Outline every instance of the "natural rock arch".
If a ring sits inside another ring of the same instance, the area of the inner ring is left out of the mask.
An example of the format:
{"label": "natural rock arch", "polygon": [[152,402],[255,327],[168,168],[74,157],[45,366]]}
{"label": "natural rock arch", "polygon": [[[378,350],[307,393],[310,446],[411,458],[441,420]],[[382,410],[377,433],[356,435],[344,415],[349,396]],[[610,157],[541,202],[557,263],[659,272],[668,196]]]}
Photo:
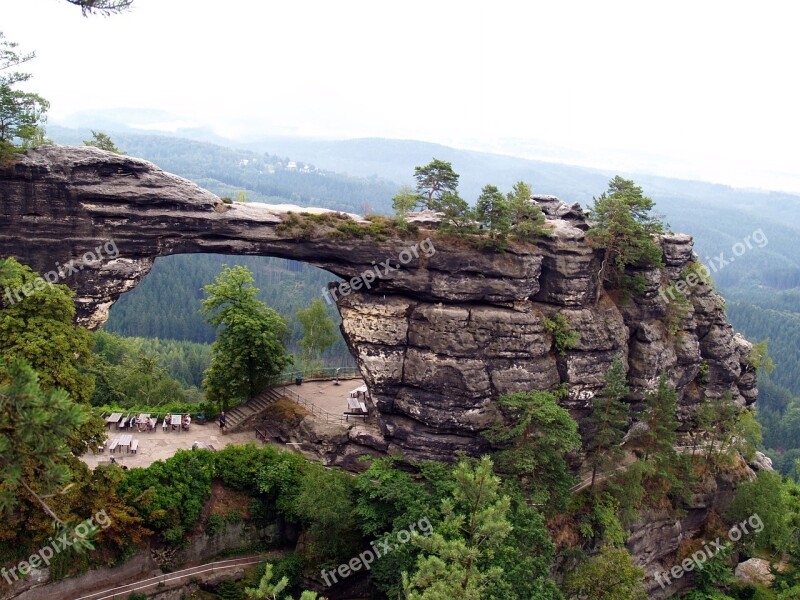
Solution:
{"label": "natural rock arch", "polygon": [[[677,281],[693,253],[690,236],[666,235],[662,240],[666,269],[644,272],[651,284],[644,295],[628,300],[616,300],[606,292],[595,307],[597,254],[585,240],[586,220],[580,208],[546,196],[536,197],[554,234],[533,247],[494,253],[447,241],[424,229],[416,238],[334,237],[325,223],[305,231],[284,225],[290,208],[256,204],[225,204],[212,194],[145,161],[85,147],[44,146],[0,168],[0,256],[14,256],[44,274],[112,240],[119,255],[90,263],[61,280],[76,291],[80,322],[92,328],[100,327],[117,297],[137,284],[148,272],[157,256],[198,252],[274,256],[307,262],[349,280],[388,260],[396,266],[401,253],[417,243],[418,251],[400,268],[380,273],[370,285],[336,300],[343,319],[343,333],[360,366],[378,410],[383,440],[366,439],[375,449],[420,458],[451,458],[458,449],[474,454],[486,447],[478,434],[495,419],[494,399],[500,394],[567,383],[570,393],[566,406],[578,417],[586,412],[614,355],[623,355],[635,395],[652,386],[661,371],[667,371],[680,394],[679,416],[686,417],[690,405],[729,390],[742,405],[755,401],[755,374],[747,366],[748,342],[733,333],[716,294],[703,284],[692,289],[688,311],[677,326],[680,335],[666,325],[667,303],[658,290]],[[560,311],[582,336],[577,346],[562,356],[556,353],[543,320]],[[707,381],[698,377],[701,361],[709,363]],[[436,252],[419,251],[427,238]]]}

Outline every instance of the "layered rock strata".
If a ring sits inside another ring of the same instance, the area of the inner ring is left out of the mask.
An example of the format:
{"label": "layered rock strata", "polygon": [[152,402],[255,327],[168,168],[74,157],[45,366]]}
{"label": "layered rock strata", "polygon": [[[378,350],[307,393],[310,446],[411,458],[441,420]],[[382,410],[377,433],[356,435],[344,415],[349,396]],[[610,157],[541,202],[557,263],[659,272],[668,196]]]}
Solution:
{"label": "layered rock strata", "polygon": [[[652,387],[663,370],[678,390],[682,417],[691,405],[729,391],[741,406],[755,402],[755,376],[746,363],[750,345],[727,322],[721,298],[703,281],[689,287],[683,303],[673,291],[693,261],[691,237],[672,233],[661,238],[666,268],[642,272],[650,283],[644,294],[629,299],[603,289],[597,302],[598,252],[586,241],[587,220],[578,205],[568,206],[552,196],[535,196],[553,233],[536,245],[497,253],[443,240],[432,230],[422,229],[416,238],[350,238],[333,234],[333,227],[323,223],[301,233],[284,225],[291,208],[249,203],[224,204],[216,196],[145,161],[89,148],[49,146],[30,152],[0,169],[0,255],[15,257],[43,273],[61,269],[65,277],[58,279],[76,290],[80,322],[94,329],[104,323],[111,303],[145,277],[156,257],[195,252],[276,256],[311,263],[347,280],[364,276],[359,291],[332,289],[343,319],[342,330],[370,388],[389,450],[421,457],[451,457],[456,449],[479,453],[483,444],[478,434],[496,417],[494,399],[503,393],[568,384],[567,407],[580,417],[602,385],[602,377],[616,354],[624,357],[635,398]],[[560,312],[581,336],[576,346],[559,355],[544,322]],[[113,250],[86,262],[82,258],[102,245]],[[80,266],[64,270],[72,259]]]}
{"label": "layered rock strata", "polygon": [[[569,395],[564,404],[578,420],[588,412],[614,356],[622,355],[635,400],[654,387],[664,371],[679,393],[679,416],[687,426],[692,405],[729,392],[741,407],[756,401],[755,375],[747,360],[751,345],[733,331],[726,318],[721,298],[703,280],[685,286],[693,267],[692,238],[672,233],[660,238],[665,268],[641,271],[649,284],[643,294],[628,299],[615,290],[597,289],[600,252],[587,241],[588,220],[578,205],[569,206],[551,196],[534,196],[552,233],[537,244],[494,253],[436,236],[434,215],[420,215],[418,236],[349,237],[335,233],[335,221],[311,220],[297,213],[326,211],[257,204],[226,204],[212,194],[145,161],[89,148],[47,146],[25,154],[13,163],[0,166],[0,256],[13,256],[42,273],[53,272],[75,260],[81,264],[58,279],[76,290],[80,322],[94,329],[103,324],[114,301],[146,276],[156,258],[173,254],[203,252],[273,256],[307,262],[353,283],[357,291],[331,288],[343,318],[342,330],[372,394],[381,435],[354,436],[377,452],[402,453],[413,458],[450,460],[459,449],[474,455],[487,448],[480,433],[496,418],[495,398],[503,393],[568,385]],[[544,322],[560,313],[581,337],[576,345],[560,355]],[[650,526],[672,540],[679,523],[654,521]],[[643,564],[651,564],[666,553],[642,548]],[[94,260],[87,253],[104,245],[116,250]],[[336,219],[364,222],[359,216],[336,214]],[[298,219],[308,227],[294,227]]]}

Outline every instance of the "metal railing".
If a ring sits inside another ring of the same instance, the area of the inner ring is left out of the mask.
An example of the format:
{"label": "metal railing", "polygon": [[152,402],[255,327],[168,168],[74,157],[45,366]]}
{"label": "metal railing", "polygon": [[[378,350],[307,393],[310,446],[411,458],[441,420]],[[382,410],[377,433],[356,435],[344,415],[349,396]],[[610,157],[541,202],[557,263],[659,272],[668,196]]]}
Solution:
{"label": "metal railing", "polygon": [[305,380],[324,379],[333,379],[338,377],[340,379],[350,379],[362,377],[357,367],[340,367],[338,368],[328,368],[312,369],[289,371],[281,374],[270,381],[267,387],[272,387],[294,383],[297,377],[301,377]]}
{"label": "metal railing", "polygon": [[317,406],[312,402],[304,398],[292,390],[284,387],[274,388],[276,392],[287,397],[294,402],[310,411],[313,416],[324,418],[326,423],[337,423],[344,424],[347,420],[347,416],[333,414]]}

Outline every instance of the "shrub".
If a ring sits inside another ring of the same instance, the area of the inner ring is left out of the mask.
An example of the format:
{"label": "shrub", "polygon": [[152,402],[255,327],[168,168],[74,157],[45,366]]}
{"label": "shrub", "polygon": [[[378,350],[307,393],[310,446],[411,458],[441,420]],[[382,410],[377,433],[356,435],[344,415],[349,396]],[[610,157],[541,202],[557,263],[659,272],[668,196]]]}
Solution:
{"label": "shrub", "polygon": [[214,454],[215,468],[215,474],[226,486],[238,491],[242,491],[246,493],[258,493],[258,474],[265,465],[275,462],[280,451],[268,446],[260,448],[252,442],[241,446],[229,445]]}
{"label": "shrub", "polygon": [[229,524],[235,524],[243,522],[243,518],[240,512],[235,510],[231,510],[226,513],[224,517],[224,521]]}
{"label": "shrub", "polygon": [[221,516],[217,514],[213,514],[207,519],[205,530],[207,534],[214,536],[221,532],[224,528],[225,522]]}
{"label": "shrub", "polygon": [[228,204],[232,204],[233,202],[232,198],[228,197],[221,197],[220,199],[223,203]]}
{"label": "shrub", "polygon": [[703,360],[700,364],[697,379],[699,384],[704,385],[708,383],[709,369],[709,364],[707,360]]}
{"label": "shrub", "polygon": [[203,505],[210,495],[211,489],[211,480],[214,469],[214,453],[207,451],[196,451],[178,450],[175,455],[164,461],[156,461],[146,468],[134,468],[129,470],[125,479],[119,483],[118,495],[129,505],[134,507],[143,519],[145,526],[159,533],[167,544],[178,545],[182,543],[184,533],[194,527],[200,516]]}
{"label": "shrub", "polygon": [[677,292],[668,300],[664,322],[670,335],[676,335],[680,330],[684,324],[689,314],[690,302],[682,293]]}
{"label": "shrub", "polygon": [[557,313],[552,320],[545,318],[544,321],[545,328],[554,336],[554,342],[556,350],[562,356],[566,354],[567,350],[574,348],[580,340],[580,336],[579,332],[573,330],[565,317],[561,313]]}

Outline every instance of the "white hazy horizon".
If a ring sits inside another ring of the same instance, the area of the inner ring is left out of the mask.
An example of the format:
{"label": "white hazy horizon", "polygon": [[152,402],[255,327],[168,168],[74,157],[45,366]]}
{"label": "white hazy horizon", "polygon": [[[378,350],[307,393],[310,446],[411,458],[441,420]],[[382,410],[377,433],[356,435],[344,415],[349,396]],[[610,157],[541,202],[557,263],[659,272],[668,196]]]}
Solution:
{"label": "white hazy horizon", "polygon": [[[458,147],[593,167],[800,193],[797,141],[800,137],[800,86],[793,75],[800,42],[794,31],[796,7],[787,0],[762,5],[712,0],[697,4],[682,0],[663,5],[633,1],[542,3],[452,1],[388,3],[310,0],[278,3],[230,0],[223,5],[213,0],[134,0],[134,10],[116,16],[83,18],[79,9],[61,0],[0,0],[3,33],[23,49],[37,51],[37,59],[24,67],[35,76],[26,86],[51,101],[51,122],[68,122],[74,113],[132,107],[176,115],[179,126],[207,128],[234,140],[268,135],[347,139],[366,137],[413,139]],[[177,123],[152,121],[128,124],[166,130]]]}

